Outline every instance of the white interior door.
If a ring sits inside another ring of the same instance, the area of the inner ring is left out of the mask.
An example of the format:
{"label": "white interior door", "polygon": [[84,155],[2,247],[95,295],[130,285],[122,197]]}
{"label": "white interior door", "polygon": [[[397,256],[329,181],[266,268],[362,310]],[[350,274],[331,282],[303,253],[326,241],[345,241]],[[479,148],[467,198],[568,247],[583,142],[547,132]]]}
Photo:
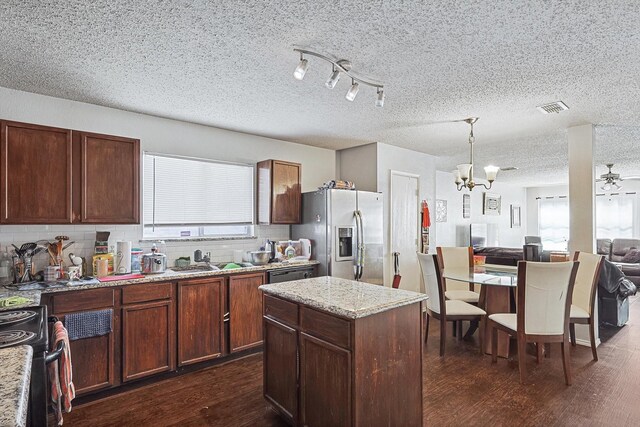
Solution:
{"label": "white interior door", "polygon": [[[390,187],[390,238],[389,265],[393,266],[393,253],[398,251],[399,255],[401,280],[399,288],[420,292],[420,273],[416,253],[419,248],[419,176],[397,171],[391,171]],[[391,274],[394,275],[393,268]]]}

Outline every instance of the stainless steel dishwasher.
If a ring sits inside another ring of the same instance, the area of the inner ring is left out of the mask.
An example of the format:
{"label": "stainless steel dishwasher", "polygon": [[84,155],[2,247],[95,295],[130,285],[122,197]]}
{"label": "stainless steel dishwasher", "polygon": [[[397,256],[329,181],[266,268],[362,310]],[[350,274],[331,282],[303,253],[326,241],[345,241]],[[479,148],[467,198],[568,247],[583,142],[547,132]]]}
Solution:
{"label": "stainless steel dishwasher", "polygon": [[267,272],[267,279],[268,283],[278,283],[308,278],[312,277],[316,277],[316,265],[307,265],[305,266],[286,267],[270,270]]}

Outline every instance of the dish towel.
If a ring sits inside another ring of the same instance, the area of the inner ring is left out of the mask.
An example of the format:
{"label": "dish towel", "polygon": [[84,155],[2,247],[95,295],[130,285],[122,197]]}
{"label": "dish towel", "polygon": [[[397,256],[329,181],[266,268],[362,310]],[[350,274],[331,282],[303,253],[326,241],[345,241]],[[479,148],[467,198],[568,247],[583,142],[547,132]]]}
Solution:
{"label": "dish towel", "polygon": [[61,322],[57,321],[53,327],[53,331],[52,350],[56,348],[59,342],[64,342],[64,349],[59,358],[48,365],[48,370],[51,387],[51,405],[56,417],[57,425],[59,426],[63,425],[63,412],[70,413],[72,408],[71,402],[75,397],[75,389],[72,380],[72,369],[70,349],[68,335],[67,331]]}
{"label": "dish towel", "polygon": [[73,313],[66,315],[64,320],[69,336],[69,340],[75,340],[109,334],[112,330],[112,323],[113,309],[102,310],[78,313]]}

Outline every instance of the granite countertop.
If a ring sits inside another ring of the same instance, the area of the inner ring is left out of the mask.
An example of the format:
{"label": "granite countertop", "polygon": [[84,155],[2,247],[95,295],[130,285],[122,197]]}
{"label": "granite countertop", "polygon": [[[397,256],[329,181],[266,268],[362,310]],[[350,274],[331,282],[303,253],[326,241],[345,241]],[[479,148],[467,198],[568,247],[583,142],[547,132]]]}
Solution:
{"label": "granite countertop", "polygon": [[0,375],[2,379],[0,382],[0,407],[3,409],[0,412],[0,425],[5,426],[25,426],[26,424],[32,361],[32,347],[24,345],[22,346],[10,347],[0,349]]}
{"label": "granite countertop", "polygon": [[402,306],[426,300],[428,296],[424,294],[344,279],[327,276],[259,286],[264,293],[303,304],[340,316],[353,319],[360,318]]}
{"label": "granite countertop", "polygon": [[[191,279],[215,276],[272,270],[273,269],[302,267],[319,264],[319,262],[314,260],[307,261],[274,263],[265,265],[226,270],[187,272],[175,272],[171,271],[169,266],[165,273],[157,274],[150,274],[138,279],[118,280],[86,285],[82,284],[45,289],[40,292],[44,293],[52,293],[79,290],[97,288],[128,285],[155,282],[167,281],[183,279]],[[24,295],[27,291],[16,291],[16,295]]]}
{"label": "granite countertop", "polygon": [[12,305],[4,307],[0,307],[0,311],[5,311],[40,305],[40,299],[41,291],[17,291],[4,289],[0,288],[0,299],[11,297],[22,297],[27,299],[30,301],[20,304]]}

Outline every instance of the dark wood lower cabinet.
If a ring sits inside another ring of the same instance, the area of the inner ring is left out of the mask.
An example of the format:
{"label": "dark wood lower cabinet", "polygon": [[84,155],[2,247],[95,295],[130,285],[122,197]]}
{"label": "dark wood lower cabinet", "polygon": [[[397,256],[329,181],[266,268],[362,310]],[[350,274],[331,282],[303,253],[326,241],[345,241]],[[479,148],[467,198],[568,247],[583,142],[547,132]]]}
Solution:
{"label": "dark wood lower cabinet", "polygon": [[87,393],[104,389],[109,388],[115,385],[114,364],[114,332],[106,335],[70,341],[70,348],[72,356],[72,371],[74,384],[77,396]]}
{"label": "dark wood lower cabinet", "polygon": [[119,335],[118,331],[120,322],[119,311],[115,304],[114,294],[118,292],[111,288],[106,288],[72,292],[43,295],[42,303],[46,305],[49,313],[64,322],[66,316],[73,313],[88,312],[105,309],[113,308],[112,331],[105,335],[69,341],[72,357],[72,373],[76,394],[78,396],[114,387],[120,383],[120,377],[117,373],[116,352]]}
{"label": "dark wood lower cabinet", "polygon": [[265,318],[264,323],[265,347],[264,370],[264,397],[272,404],[277,407],[289,422],[293,423],[298,418],[297,397],[298,392],[297,379],[297,361],[298,335],[296,330],[272,319]]}
{"label": "dark wood lower cabinet", "polygon": [[351,352],[327,342],[304,333],[300,333],[300,425],[307,426],[343,427],[351,426]]}
{"label": "dark wood lower cabinet", "polygon": [[178,366],[181,366],[207,360],[221,356],[223,352],[223,303],[225,279],[221,277],[203,279],[178,282]]}
{"label": "dark wood lower cabinet", "polygon": [[166,300],[122,307],[122,378],[124,382],[175,369],[175,343],[174,339],[175,317],[174,306],[172,300]]}
{"label": "dark wood lower cabinet", "polygon": [[262,294],[258,287],[265,283],[264,273],[253,273],[251,274],[245,274],[229,277],[229,334],[230,352],[236,352],[259,346],[263,343],[262,320]]}
{"label": "dark wood lower cabinet", "polygon": [[[356,319],[345,318],[298,303],[292,300],[281,299],[272,295],[264,295],[264,396],[285,419],[296,426],[312,427],[349,426],[365,427],[388,426],[422,426],[422,334],[423,320],[421,304],[418,302]],[[297,382],[293,381],[294,368],[298,373]]]}

